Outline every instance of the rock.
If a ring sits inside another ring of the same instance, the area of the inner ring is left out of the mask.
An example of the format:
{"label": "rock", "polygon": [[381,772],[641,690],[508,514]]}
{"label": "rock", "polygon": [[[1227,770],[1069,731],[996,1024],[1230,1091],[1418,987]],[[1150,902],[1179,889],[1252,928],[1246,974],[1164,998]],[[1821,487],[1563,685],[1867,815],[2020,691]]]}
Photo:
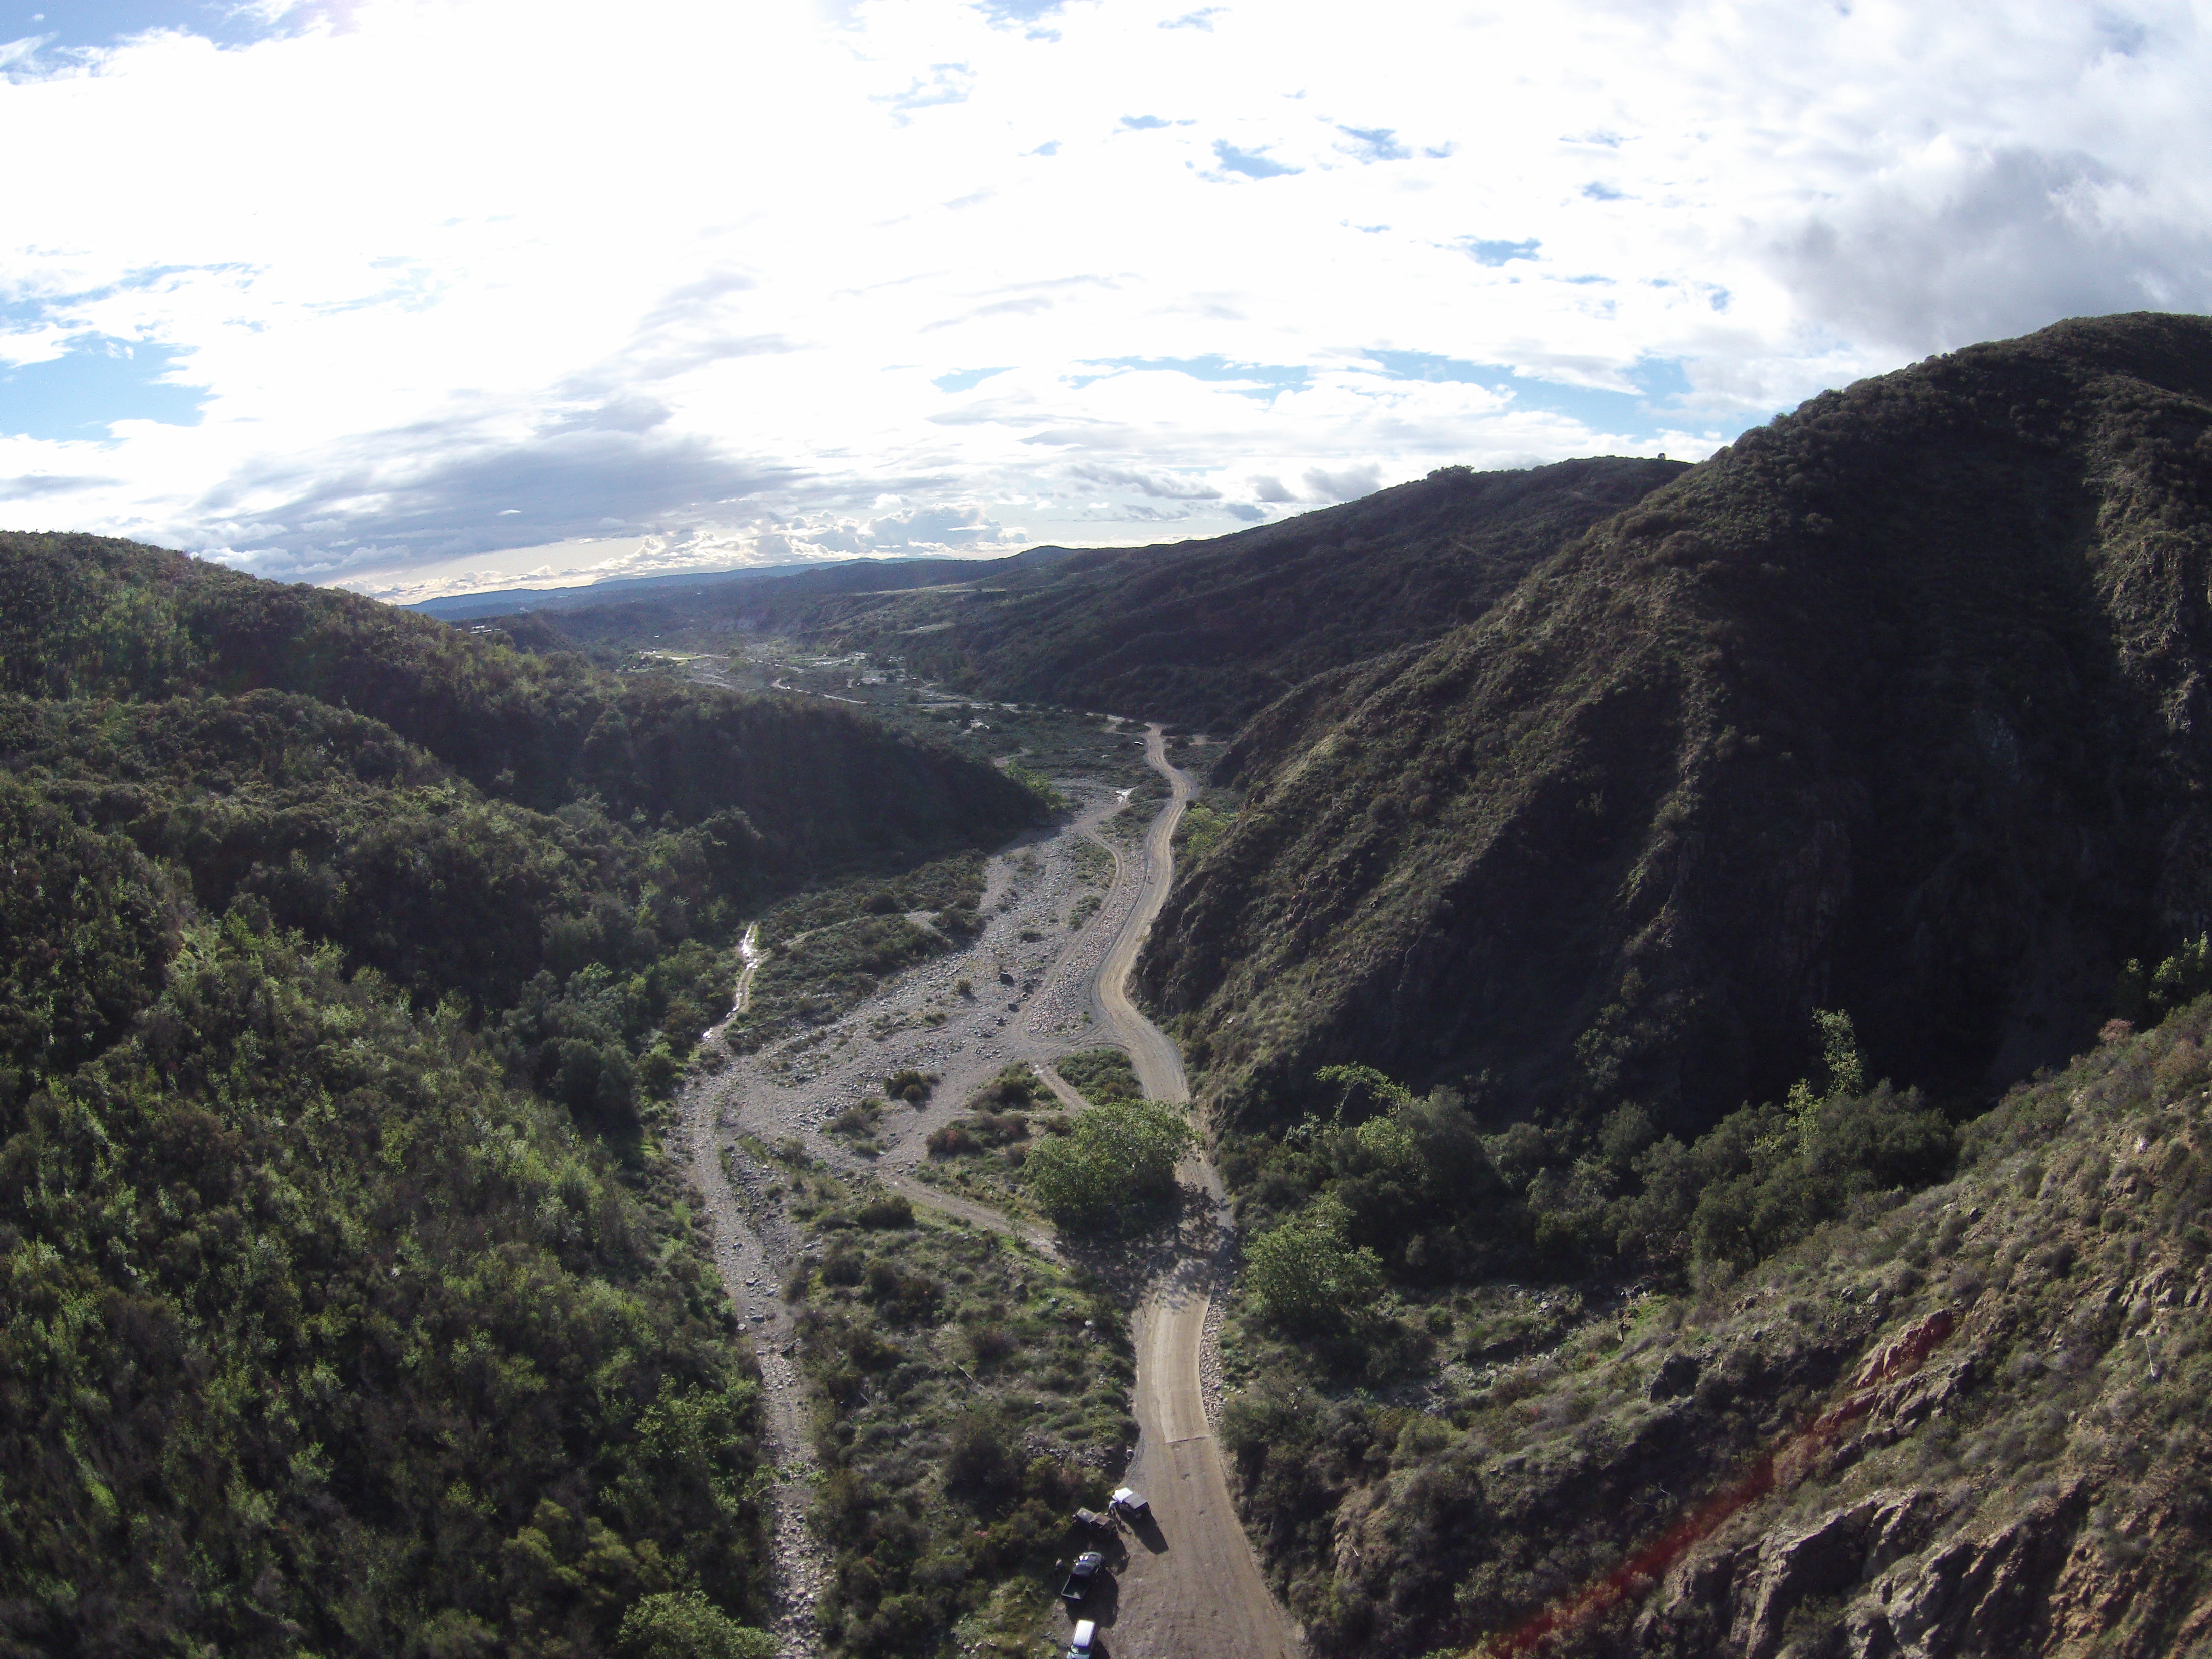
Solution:
{"label": "rock", "polygon": [[1911,1325],[1893,1340],[1882,1345],[1869,1357],[1851,1386],[1865,1389],[1917,1370],[1931,1352],[1951,1334],[1956,1324],[1955,1316],[1948,1310],[1939,1310]]}
{"label": "rock", "polygon": [[1781,1650],[1789,1613],[1808,1597],[1833,1595],[1858,1583],[1864,1556],[1864,1537],[1881,1504],[1879,1498],[1869,1498],[1820,1518],[1807,1528],[1769,1535],[1739,1575],[1729,1645],[1749,1659],[1770,1659]]}
{"label": "rock", "polygon": [[1882,1575],[1866,1600],[1846,1616],[1846,1640],[1853,1659],[1945,1659],[1952,1654],[2003,1654],[2018,1648],[2030,1633],[2050,1582],[2062,1567],[2084,1505],[2081,1487],[2038,1504],[1998,1532],[1982,1540],[1954,1539],[1917,1565]]}
{"label": "rock", "polygon": [[1687,1396],[1695,1387],[1701,1370],[1700,1363],[1696,1356],[1686,1353],[1668,1355],[1655,1372],[1647,1389],[1649,1400],[1660,1401]]}

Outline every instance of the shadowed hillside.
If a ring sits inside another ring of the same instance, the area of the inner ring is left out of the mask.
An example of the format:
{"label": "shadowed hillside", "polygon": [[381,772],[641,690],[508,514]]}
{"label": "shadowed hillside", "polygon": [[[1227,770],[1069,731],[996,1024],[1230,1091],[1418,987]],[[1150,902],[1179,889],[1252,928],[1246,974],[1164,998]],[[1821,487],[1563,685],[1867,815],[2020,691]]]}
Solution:
{"label": "shadowed hillside", "polygon": [[2212,1006],[2196,1003],[2146,1036],[2118,1039],[2039,1084],[2023,1086],[1966,1133],[1959,1176],[1916,1195],[1871,1192],[1808,1237],[1739,1277],[1711,1262],[1692,1284],[1502,1285],[1371,1297],[1342,1315],[1356,1328],[1295,1354],[1273,1339],[1249,1273],[1224,1338],[1232,1385],[1220,1432],[1238,1465],[1244,1514],[1316,1656],[1577,1655],[1587,1659],[1988,1659],[1993,1656],[2203,1656],[2212,1636],[2203,1561],[2212,1543],[2208,1347],[2206,1029]]}
{"label": "shadowed hillside", "polygon": [[1455,467],[1360,500],[1212,541],[1073,553],[1025,576],[1002,578],[1003,591],[922,596],[872,605],[856,599],[824,606],[807,620],[816,636],[877,651],[905,653],[915,670],[988,696],[1060,702],[1227,732],[1292,685],[1318,672],[1478,617],[1533,564],[1597,520],[1632,503],[1682,469],[1674,462],[1599,458],[1514,472],[1481,473]]}
{"label": "shadowed hillside", "polygon": [[1251,791],[1248,810],[1171,896],[1139,973],[1235,1113],[1270,1115],[1326,1061],[1356,1060],[1470,1089],[1487,1117],[1589,1124],[1626,1103],[1688,1131],[1803,1071],[1815,1007],[1848,1009],[1875,1071],[1954,1095],[1981,1094],[2079,1048],[2109,1011],[2116,973],[2203,928],[2212,908],[2207,586],[2212,570],[2212,321],[2145,315],[2063,325],[2027,339],[1978,347],[1819,398],[1681,477],[1540,566],[1480,623],[1302,685],[1251,723],[1218,771]]}

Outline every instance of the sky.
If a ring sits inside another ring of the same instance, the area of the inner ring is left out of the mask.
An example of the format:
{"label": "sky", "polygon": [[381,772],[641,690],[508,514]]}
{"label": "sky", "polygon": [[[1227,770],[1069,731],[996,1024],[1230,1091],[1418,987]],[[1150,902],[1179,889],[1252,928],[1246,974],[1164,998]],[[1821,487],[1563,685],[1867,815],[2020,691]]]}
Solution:
{"label": "sky", "polygon": [[393,599],[802,559],[1171,541],[1268,521],[1458,464],[1499,469],[1591,453],[1702,455],[1823,388],[2077,314],[2212,307],[2212,5],[2070,0],[1328,4],[1078,0],[635,0],[618,8],[543,0],[0,0],[0,145],[12,160],[0,232],[0,528],[97,531]]}

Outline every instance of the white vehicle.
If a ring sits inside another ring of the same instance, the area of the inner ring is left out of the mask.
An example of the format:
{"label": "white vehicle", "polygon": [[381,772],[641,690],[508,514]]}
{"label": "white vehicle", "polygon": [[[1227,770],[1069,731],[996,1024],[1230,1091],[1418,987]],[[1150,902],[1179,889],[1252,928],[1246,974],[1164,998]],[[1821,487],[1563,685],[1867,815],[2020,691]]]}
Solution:
{"label": "white vehicle", "polygon": [[1093,1659],[1097,1650],[1096,1643],[1097,1627],[1095,1620],[1085,1620],[1077,1622],[1073,1628],[1066,1659]]}
{"label": "white vehicle", "polygon": [[1109,1500],[1109,1510],[1133,1522],[1150,1517],[1149,1503],[1132,1488],[1123,1487],[1115,1491]]}

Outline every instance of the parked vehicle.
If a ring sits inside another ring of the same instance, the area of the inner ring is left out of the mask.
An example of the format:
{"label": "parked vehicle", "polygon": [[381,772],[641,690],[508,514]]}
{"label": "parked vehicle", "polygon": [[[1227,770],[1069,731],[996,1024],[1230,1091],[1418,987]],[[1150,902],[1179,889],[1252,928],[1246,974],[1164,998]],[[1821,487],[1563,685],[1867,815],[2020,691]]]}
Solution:
{"label": "parked vehicle", "polygon": [[1098,1650],[1096,1622],[1085,1619],[1078,1622],[1073,1629],[1065,1659],[1093,1659]]}
{"label": "parked vehicle", "polygon": [[1097,1551],[1088,1551],[1079,1554],[1060,1592],[1060,1598],[1071,1607],[1079,1605],[1087,1599],[1097,1584],[1104,1567],[1104,1556]]}
{"label": "parked vehicle", "polygon": [[1073,1520],[1078,1525],[1097,1532],[1111,1532],[1115,1521],[1109,1513],[1097,1511],[1085,1508],[1079,1508],[1074,1512]]}
{"label": "parked vehicle", "polygon": [[1132,1488],[1125,1487],[1115,1490],[1109,1500],[1109,1511],[1132,1522],[1150,1518],[1150,1507],[1148,1502]]}

